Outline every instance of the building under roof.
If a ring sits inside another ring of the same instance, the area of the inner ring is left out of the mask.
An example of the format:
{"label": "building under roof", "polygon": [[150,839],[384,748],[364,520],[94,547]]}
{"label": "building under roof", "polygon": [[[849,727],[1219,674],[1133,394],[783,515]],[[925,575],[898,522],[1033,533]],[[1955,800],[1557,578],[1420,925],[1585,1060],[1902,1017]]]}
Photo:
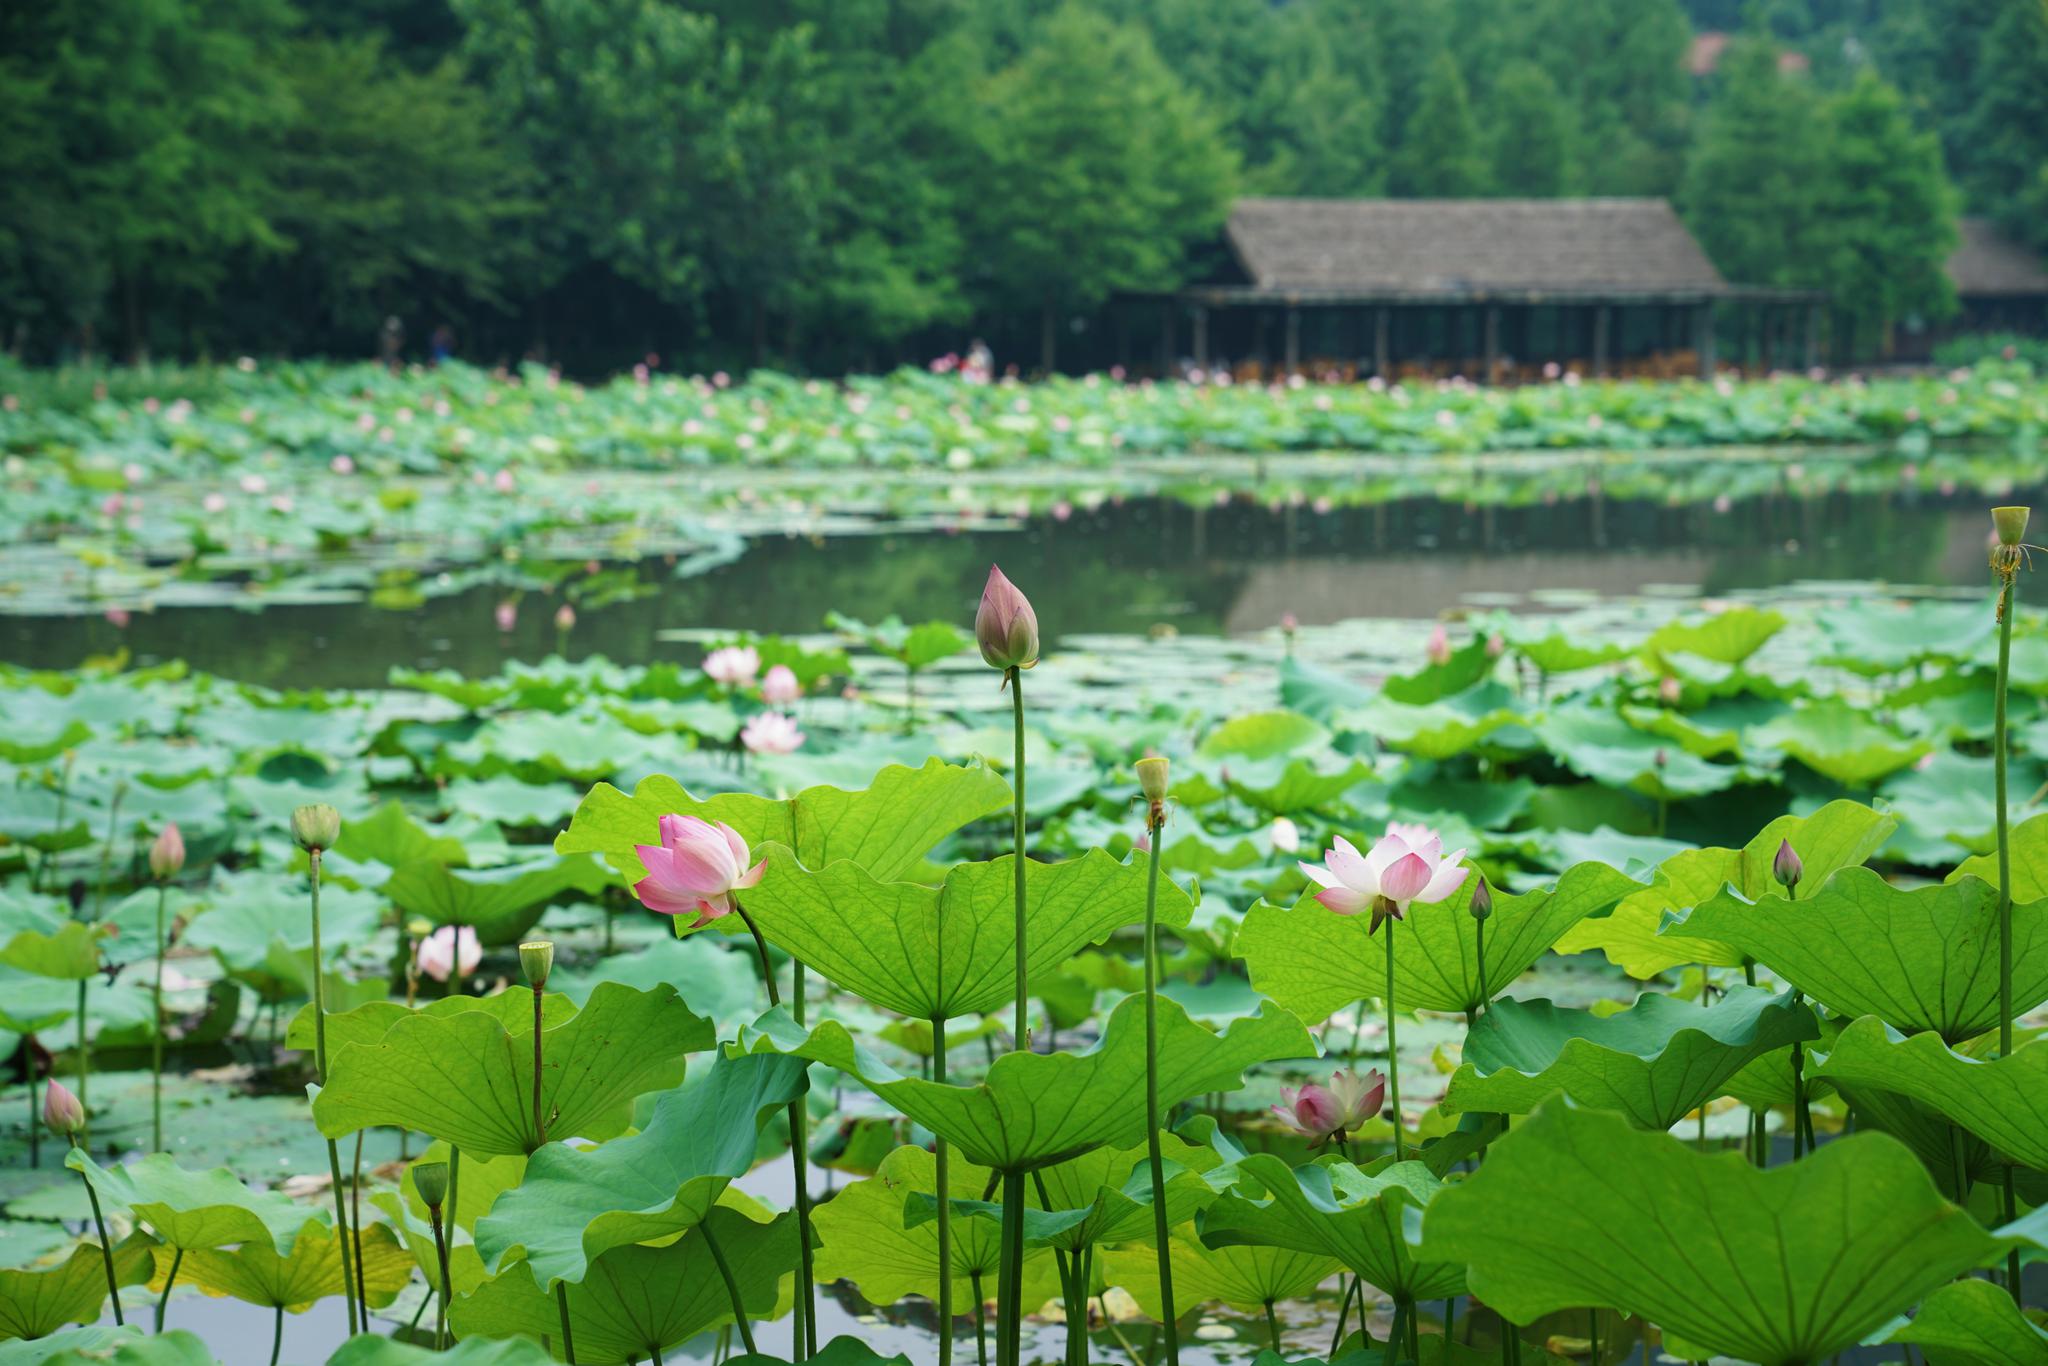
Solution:
{"label": "building under roof", "polygon": [[[1810,358],[1817,331],[1819,294],[1734,286],[1724,280],[1666,200],[1621,198],[1427,200],[1251,198],[1237,201],[1226,224],[1226,262],[1213,278],[1171,295],[1164,358],[1173,363],[1179,315],[1192,325],[1192,364],[1207,368],[1213,360],[1262,374],[1276,348],[1284,369],[1401,375],[1459,373],[1498,380],[1531,373],[1550,363],[1591,373],[1675,374],[1712,372],[1715,307],[1738,300],[1775,311],[1767,322]],[[1268,334],[1277,321],[1282,338],[1275,349]]]}
{"label": "building under roof", "polygon": [[2048,268],[2039,254],[2008,236],[1986,217],[1964,217],[1958,221],[1959,242],[1946,265],[1965,314],[2006,305],[2018,307],[2038,325],[2043,315],[2042,308],[2048,301]]}

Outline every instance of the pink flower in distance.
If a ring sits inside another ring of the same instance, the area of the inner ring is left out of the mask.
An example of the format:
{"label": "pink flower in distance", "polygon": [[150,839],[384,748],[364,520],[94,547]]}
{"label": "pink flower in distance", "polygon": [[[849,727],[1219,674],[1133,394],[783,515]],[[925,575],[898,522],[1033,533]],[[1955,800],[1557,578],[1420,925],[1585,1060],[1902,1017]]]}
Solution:
{"label": "pink flower in distance", "polygon": [[740,732],[741,742],[749,752],[760,754],[786,754],[794,751],[804,742],[805,735],[788,715],[777,712],[762,712],[751,718]]}
{"label": "pink flower in distance", "polygon": [[751,682],[759,672],[760,662],[758,651],[753,646],[727,646],[711,651],[704,660],[702,668],[706,675],[716,682],[729,686],[743,685]]}
{"label": "pink flower in distance", "polygon": [[1440,836],[1426,826],[1390,823],[1384,836],[1363,856],[1347,840],[1337,836],[1334,848],[1326,852],[1323,867],[1301,862],[1302,872],[1321,887],[1314,899],[1334,913],[1351,916],[1370,909],[1372,916],[1369,934],[1376,931],[1382,919],[1402,919],[1409,905],[1418,901],[1428,904],[1443,901],[1461,886],[1468,872],[1460,864],[1464,849],[1444,855]]}
{"label": "pink flower in distance", "polygon": [[762,697],[769,703],[775,705],[786,705],[795,701],[802,696],[802,687],[793,671],[787,665],[777,664],[769,669],[762,682]]}
{"label": "pink flower in distance", "polygon": [[517,618],[517,607],[513,602],[505,601],[497,604],[494,610],[494,618],[498,631],[508,633],[515,629]]}
{"label": "pink flower in distance", "polygon": [[415,961],[419,972],[445,983],[454,974],[459,962],[460,974],[465,977],[474,972],[481,962],[481,948],[476,932],[470,927],[444,926],[421,940],[415,952]]}
{"label": "pink flower in distance", "polygon": [[1433,630],[1426,643],[1426,656],[1430,664],[1441,667],[1449,662],[1452,652],[1446,628],[1443,624],[1439,623]]}
{"label": "pink flower in distance", "polygon": [[744,839],[725,822],[710,822],[698,817],[672,814],[660,818],[661,845],[636,847],[648,876],[633,887],[642,903],[657,913],[675,916],[694,915],[693,929],[732,912],[732,892],[757,885],[765,866],[765,860],[748,867],[750,851]]}

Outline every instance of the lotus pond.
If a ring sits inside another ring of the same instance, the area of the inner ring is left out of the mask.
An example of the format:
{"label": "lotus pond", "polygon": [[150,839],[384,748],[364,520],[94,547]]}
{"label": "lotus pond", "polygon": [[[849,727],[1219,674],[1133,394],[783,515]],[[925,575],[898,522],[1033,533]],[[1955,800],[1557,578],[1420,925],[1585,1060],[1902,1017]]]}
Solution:
{"label": "lotus pond", "polygon": [[[83,385],[7,376],[9,664],[0,677],[0,1046],[0,1362],[742,1361],[1093,1362],[2048,1362],[2033,1263],[2047,1248],[2048,634],[2021,549],[1993,550],[2019,600],[2000,616],[1985,507],[2037,482],[2042,388],[2022,371],[1880,381],[1413,391],[1113,385],[977,388],[926,375],[841,387],[647,378],[592,390],[526,377],[259,368]],[[1590,418],[1639,428],[1610,452],[1583,450]],[[1711,465],[1651,448],[1765,442]]]}

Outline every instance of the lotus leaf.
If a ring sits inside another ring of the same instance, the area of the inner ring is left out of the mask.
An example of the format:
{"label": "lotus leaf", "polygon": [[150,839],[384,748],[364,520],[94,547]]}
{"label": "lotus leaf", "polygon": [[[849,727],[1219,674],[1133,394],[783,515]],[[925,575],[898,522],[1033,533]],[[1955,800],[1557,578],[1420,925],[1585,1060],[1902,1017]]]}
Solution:
{"label": "lotus leaf", "polygon": [[[160,1294],[176,1260],[178,1285],[192,1284],[210,1296],[228,1297],[296,1314],[304,1312],[323,1299],[344,1294],[344,1270],[340,1253],[341,1245],[329,1224],[314,1221],[299,1233],[288,1256],[281,1256],[265,1242],[248,1243],[236,1249],[207,1248],[187,1250],[178,1258],[169,1247],[156,1247],[151,1291]],[[387,1225],[372,1223],[360,1232],[363,1291],[373,1308],[390,1304],[411,1278],[416,1262]]]}
{"label": "lotus leaf", "polygon": [[128,1209],[168,1246],[190,1250],[242,1243],[268,1242],[280,1256],[288,1256],[299,1230],[319,1217],[316,1209],[296,1203],[282,1193],[253,1191],[225,1167],[199,1172],[182,1169],[171,1155],[160,1153],[123,1166],[103,1169],[81,1149],[73,1148],[66,1158],[66,1166],[85,1175],[107,1204]]}
{"label": "lotus leaf", "polygon": [[1846,1028],[1830,1051],[1809,1070],[1848,1088],[1865,1088],[1892,1092],[1922,1102],[2027,1167],[2048,1171],[2048,1038],[2021,1045],[2008,1057],[1984,1060],[1959,1054],[1933,1032],[1904,1037],[1877,1018],[1865,1018]]}
{"label": "lotus leaf", "polygon": [[1891,1332],[1886,1343],[1915,1345],[1932,1366],[2043,1366],[2048,1363],[2048,1332],[2021,1313],[2009,1292],[1986,1280],[1965,1279],[1938,1288],[1926,1298],[1910,1322]]}
{"label": "lotus leaf", "polygon": [[[0,1269],[0,1339],[45,1337],[72,1323],[89,1324],[100,1318],[108,1293],[103,1252],[98,1242],[78,1244],[60,1265],[45,1271]],[[136,1235],[115,1246],[116,1283],[123,1286],[142,1284],[149,1279],[152,1253],[148,1241]]]}

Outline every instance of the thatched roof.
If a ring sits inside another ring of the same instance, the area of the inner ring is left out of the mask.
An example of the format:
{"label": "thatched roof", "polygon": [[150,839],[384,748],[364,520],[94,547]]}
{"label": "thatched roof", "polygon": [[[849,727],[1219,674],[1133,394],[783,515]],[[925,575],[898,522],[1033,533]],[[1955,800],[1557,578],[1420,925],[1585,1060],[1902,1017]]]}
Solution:
{"label": "thatched roof", "polygon": [[1987,218],[1966,217],[1959,220],[1959,241],[1946,266],[1959,296],[1979,296],[2048,295],[2048,268],[2044,268],[2042,258],[2005,234]]}
{"label": "thatched roof", "polygon": [[1667,202],[1661,199],[1411,200],[1250,198],[1236,201],[1226,228],[1229,245],[1251,284],[1245,293],[1313,299],[1462,300],[1484,299],[1613,300],[1703,300],[1732,292]]}

